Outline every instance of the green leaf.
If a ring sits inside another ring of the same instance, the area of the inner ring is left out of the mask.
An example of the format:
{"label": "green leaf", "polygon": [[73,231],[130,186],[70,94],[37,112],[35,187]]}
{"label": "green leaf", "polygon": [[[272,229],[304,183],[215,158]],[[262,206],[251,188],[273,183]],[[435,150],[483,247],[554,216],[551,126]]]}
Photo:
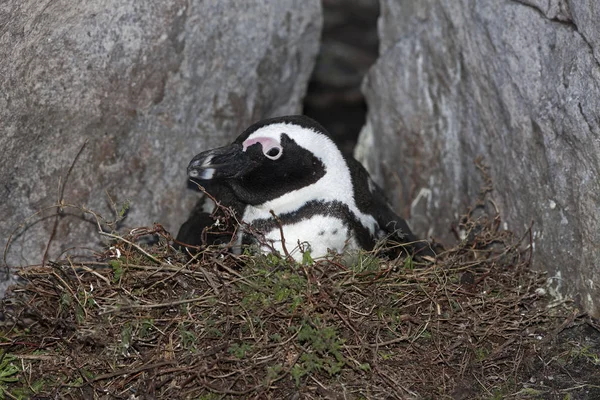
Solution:
{"label": "green leaf", "polygon": [[310,253],[310,250],[308,250],[303,253],[302,262],[303,265],[307,265],[312,266],[314,263],[314,261]]}

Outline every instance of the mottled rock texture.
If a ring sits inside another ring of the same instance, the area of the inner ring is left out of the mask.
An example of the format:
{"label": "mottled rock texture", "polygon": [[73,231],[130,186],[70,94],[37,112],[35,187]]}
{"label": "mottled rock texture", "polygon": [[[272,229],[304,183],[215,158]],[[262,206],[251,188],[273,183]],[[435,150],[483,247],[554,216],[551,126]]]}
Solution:
{"label": "mottled rock texture", "polygon": [[[56,203],[59,198],[59,188],[82,145],[87,142],[71,173],[64,190],[64,203],[83,206],[112,219],[111,201],[119,205],[128,200],[132,206],[124,225],[132,227],[158,222],[174,233],[187,217],[196,196],[186,188],[186,166],[195,153],[230,141],[252,122],[263,117],[299,112],[309,76],[318,50],[321,25],[321,9],[319,0],[297,2],[292,0],[211,1],[187,0],[161,1],[110,0],[99,2],[11,0],[0,5],[0,147],[4,151],[0,161],[0,244],[3,248],[10,234],[23,222],[26,229],[18,229],[8,255],[8,265],[20,265],[40,262],[54,222],[54,208],[26,220],[28,216]],[[97,238],[95,224],[82,222],[76,209],[66,208],[51,248],[53,255],[73,246],[93,245]]]}
{"label": "mottled rock texture", "polygon": [[[357,152],[390,194],[394,203],[404,216],[410,216],[415,231],[444,239],[449,235],[448,228],[460,212],[475,199],[481,186],[481,179],[473,162],[480,155],[489,167],[495,190],[493,197],[508,228],[523,234],[533,220],[534,263],[537,268],[547,271],[551,290],[559,295],[575,298],[593,315],[600,315],[600,101],[600,8],[595,1],[481,0],[436,1],[382,0],[379,27],[381,42],[379,59],[368,75],[364,87],[369,107],[368,120]],[[371,143],[375,150],[365,151]]]}

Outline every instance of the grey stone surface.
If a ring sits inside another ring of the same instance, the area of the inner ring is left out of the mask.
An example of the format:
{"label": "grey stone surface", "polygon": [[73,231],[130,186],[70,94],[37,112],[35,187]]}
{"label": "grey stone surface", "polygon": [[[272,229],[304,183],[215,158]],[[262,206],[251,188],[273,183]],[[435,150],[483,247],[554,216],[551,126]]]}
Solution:
{"label": "grey stone surface", "polygon": [[[0,160],[0,244],[3,250],[10,234],[16,232],[8,256],[10,266],[40,263],[54,222],[55,208],[46,209],[59,201],[59,188],[83,143],[88,142],[75,164],[64,189],[64,202],[96,211],[109,219],[114,216],[109,203],[131,202],[130,212],[123,228],[149,225],[158,221],[174,234],[197,198],[186,187],[186,166],[195,153],[230,141],[246,126],[260,118],[298,112],[318,49],[322,20],[319,0],[296,2],[292,0],[212,1],[188,0],[160,1],[109,0],[101,2],[10,0],[0,5],[0,145],[4,152]],[[81,246],[94,246],[99,240],[94,223],[81,222],[78,209],[66,207],[51,248],[53,256],[72,247],[79,247],[75,254],[92,254]],[[28,220],[28,216],[44,209],[41,213]]]}
{"label": "grey stone surface", "polygon": [[416,231],[421,234],[429,234],[450,242],[449,226],[476,197],[482,183],[473,161],[480,155],[489,167],[495,190],[493,195],[506,227],[523,234],[533,220],[534,267],[547,271],[551,290],[555,295],[574,298],[596,317],[600,315],[600,36],[600,9],[594,1],[435,0],[401,1],[381,0],[380,39],[380,58],[368,75],[364,87],[370,111],[357,153],[391,195],[391,199],[402,215],[409,217]]}

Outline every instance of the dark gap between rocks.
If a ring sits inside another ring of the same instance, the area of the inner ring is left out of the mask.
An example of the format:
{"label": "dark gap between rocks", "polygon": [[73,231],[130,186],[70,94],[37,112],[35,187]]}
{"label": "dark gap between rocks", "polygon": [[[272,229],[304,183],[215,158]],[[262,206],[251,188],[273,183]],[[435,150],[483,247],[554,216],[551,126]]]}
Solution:
{"label": "dark gap between rocks", "polygon": [[349,1],[333,0],[323,0],[324,22],[321,47],[313,73],[310,80],[304,104],[304,114],[320,122],[329,132],[334,140],[346,155],[352,154],[359,133],[366,120],[367,106],[361,90],[361,84],[364,77],[377,58],[379,41],[377,31],[377,22],[379,15],[379,5],[377,0],[353,0]]}

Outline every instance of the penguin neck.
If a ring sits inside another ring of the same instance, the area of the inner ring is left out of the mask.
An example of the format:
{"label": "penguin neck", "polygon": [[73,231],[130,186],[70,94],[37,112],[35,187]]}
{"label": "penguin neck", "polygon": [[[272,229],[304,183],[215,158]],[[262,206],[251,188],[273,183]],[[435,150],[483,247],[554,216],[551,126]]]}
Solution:
{"label": "penguin neck", "polygon": [[338,168],[330,168],[320,180],[312,184],[293,191],[289,192],[284,195],[257,205],[247,205],[243,216],[243,220],[248,223],[258,220],[273,219],[272,211],[276,216],[281,216],[298,211],[309,202],[325,203],[334,202],[345,204],[354,217],[358,220],[373,234],[375,229],[376,222],[373,216],[362,213],[356,205],[350,172],[345,162],[341,159],[342,164],[338,164]]}
{"label": "penguin neck", "polygon": [[325,201],[329,200],[326,189],[320,180],[314,184],[289,192],[284,195],[257,205],[247,205],[243,219],[249,223],[255,220],[262,219],[268,219],[273,218],[271,211],[277,215],[281,215],[291,213],[297,211],[310,201]]}

